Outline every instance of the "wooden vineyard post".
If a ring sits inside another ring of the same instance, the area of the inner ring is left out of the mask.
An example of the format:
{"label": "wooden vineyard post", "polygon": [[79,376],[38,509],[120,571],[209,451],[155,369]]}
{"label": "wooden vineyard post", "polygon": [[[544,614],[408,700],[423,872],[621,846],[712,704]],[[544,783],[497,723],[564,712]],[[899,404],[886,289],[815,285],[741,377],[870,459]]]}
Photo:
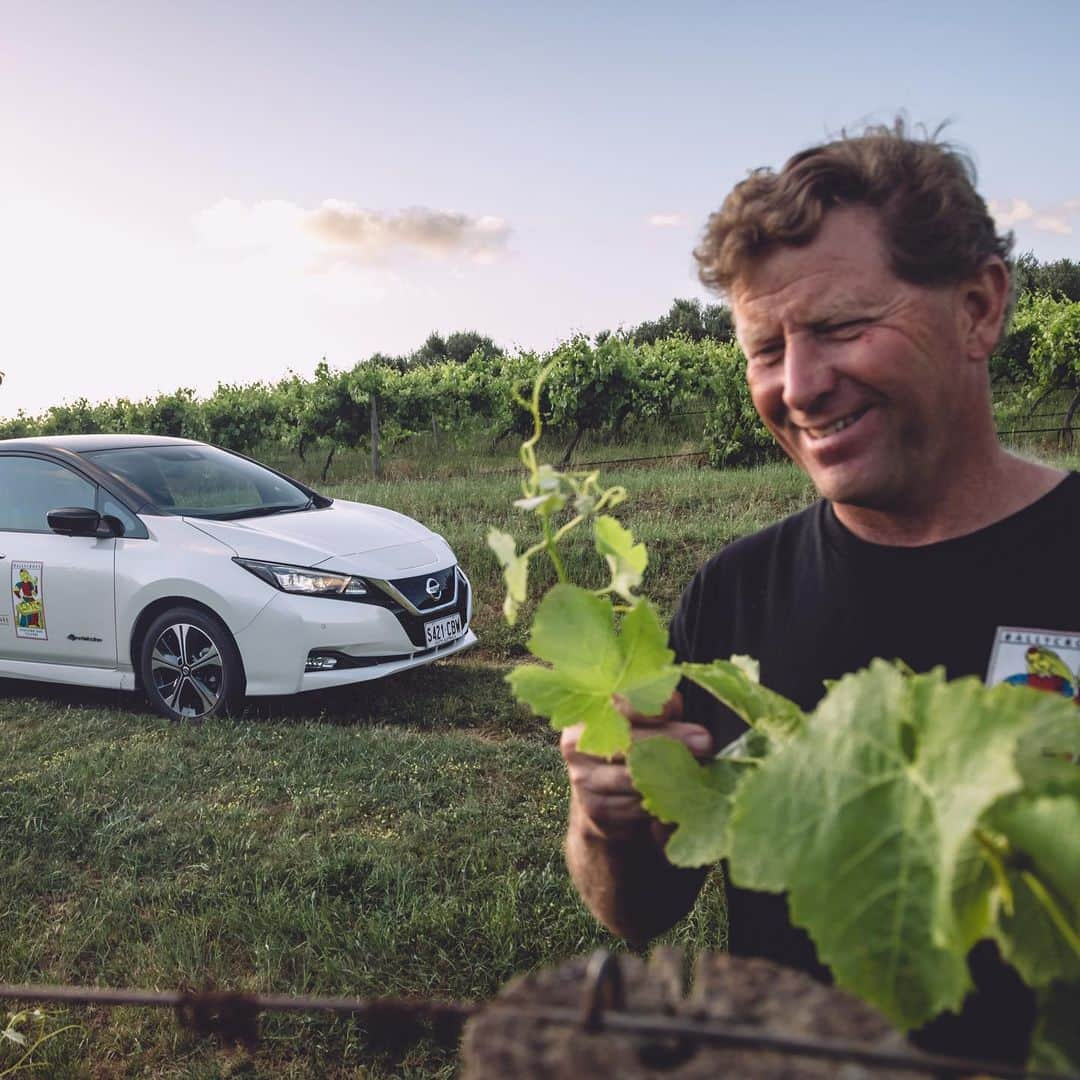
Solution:
{"label": "wooden vineyard post", "polygon": [[379,449],[378,393],[372,392],[370,396],[370,427],[371,449],[371,464],[373,477],[378,480],[382,480],[382,473]]}
{"label": "wooden vineyard post", "polygon": [[[769,1043],[770,1037],[806,1043],[855,1044],[872,1056],[906,1058],[911,1052],[902,1035],[869,1006],[804,974],[760,959],[705,953],[697,958],[691,991],[685,995],[682,956],[673,949],[657,949],[648,963],[631,955],[577,958],[558,968],[530,973],[511,981],[488,1007],[468,1021],[461,1048],[462,1080],[588,1080],[611,1077],[627,1080],[731,1077],[760,1080],[912,1080],[929,1072],[874,1063],[789,1053]],[[680,1034],[633,1031],[633,1023],[653,1019],[655,1028],[690,1023],[723,1025],[742,1034],[743,1045],[712,1044]],[[598,980],[597,959],[609,966]]]}

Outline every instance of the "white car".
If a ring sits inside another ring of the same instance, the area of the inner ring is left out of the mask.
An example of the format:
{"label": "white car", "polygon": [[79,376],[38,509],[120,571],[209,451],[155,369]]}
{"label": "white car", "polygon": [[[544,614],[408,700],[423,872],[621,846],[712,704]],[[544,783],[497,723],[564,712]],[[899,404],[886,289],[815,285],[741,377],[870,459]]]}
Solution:
{"label": "white car", "polygon": [[471,587],[446,540],[417,522],[391,510],[327,497],[241,455],[188,439],[131,435],[85,435],[0,440],[0,580],[7,579],[9,601],[0,605],[0,676],[128,690],[142,689],[155,709],[171,719],[200,719],[225,711],[245,696],[290,694],[378,678],[439,659],[471,646]]}

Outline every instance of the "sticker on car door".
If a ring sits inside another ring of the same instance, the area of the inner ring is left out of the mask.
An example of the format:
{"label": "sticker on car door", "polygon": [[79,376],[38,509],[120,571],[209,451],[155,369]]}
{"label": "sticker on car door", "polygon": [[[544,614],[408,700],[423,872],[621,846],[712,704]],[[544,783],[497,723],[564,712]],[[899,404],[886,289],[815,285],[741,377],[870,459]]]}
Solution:
{"label": "sticker on car door", "polygon": [[39,562],[14,561],[11,565],[11,574],[15,627],[16,637],[47,640],[45,609],[43,564]]}

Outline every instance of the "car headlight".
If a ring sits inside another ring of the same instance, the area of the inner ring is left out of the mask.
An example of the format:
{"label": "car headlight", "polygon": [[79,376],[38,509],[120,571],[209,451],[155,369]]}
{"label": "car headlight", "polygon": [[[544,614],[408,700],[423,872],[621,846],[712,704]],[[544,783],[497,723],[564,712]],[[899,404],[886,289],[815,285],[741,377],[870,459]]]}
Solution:
{"label": "car headlight", "polygon": [[363,579],[349,575],[319,571],[314,569],[239,558],[233,558],[235,562],[275,588],[289,593],[316,596],[354,598],[368,595],[369,589]]}

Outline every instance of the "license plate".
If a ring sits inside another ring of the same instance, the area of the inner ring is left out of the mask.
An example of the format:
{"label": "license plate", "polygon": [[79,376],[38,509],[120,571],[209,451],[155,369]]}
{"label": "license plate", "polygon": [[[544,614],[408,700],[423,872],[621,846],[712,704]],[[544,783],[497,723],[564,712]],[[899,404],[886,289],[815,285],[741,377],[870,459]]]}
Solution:
{"label": "license plate", "polygon": [[424,627],[425,633],[425,639],[427,647],[432,647],[444,644],[461,635],[462,631],[461,618],[460,614],[455,614],[425,623]]}

